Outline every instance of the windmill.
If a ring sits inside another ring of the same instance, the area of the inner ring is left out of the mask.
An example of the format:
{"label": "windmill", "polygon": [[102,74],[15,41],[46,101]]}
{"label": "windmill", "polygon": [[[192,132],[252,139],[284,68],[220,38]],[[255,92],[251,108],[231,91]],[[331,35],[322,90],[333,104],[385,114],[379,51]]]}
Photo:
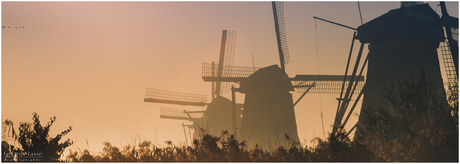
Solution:
{"label": "windmill", "polygon": [[[401,8],[392,10],[364,24],[357,28],[358,35],[354,34],[352,45],[356,39],[362,43],[356,61],[354,70],[351,76],[356,76],[356,69],[360,63],[362,52],[362,48],[364,44],[369,44],[369,52],[364,61],[360,74],[367,63],[368,63],[367,81],[363,90],[359,93],[358,100],[364,94],[363,102],[360,115],[359,120],[350,130],[347,135],[351,133],[354,129],[358,129],[355,136],[367,136],[366,128],[373,128],[367,127],[362,123],[366,121],[366,114],[370,112],[369,104],[377,104],[382,98],[385,88],[390,86],[392,82],[404,79],[411,76],[419,77],[419,74],[411,74],[411,71],[419,71],[420,67],[424,67],[426,76],[434,77],[435,83],[442,85],[442,78],[436,50],[441,42],[445,41],[443,27],[446,29],[447,37],[449,47],[441,46],[441,50],[444,58],[444,62],[449,81],[453,81],[457,80],[457,71],[458,65],[454,63],[458,57],[458,46],[456,41],[452,39],[452,33],[449,35],[450,27],[458,29],[458,19],[449,16],[445,10],[444,3],[441,2],[441,7],[443,14],[442,18],[431,9],[428,4],[424,4],[409,6],[402,5]],[[333,133],[335,133],[341,124],[343,127],[347,122],[350,115],[358,101],[353,105],[346,119],[342,123],[342,119],[348,106],[347,102],[339,103],[338,113],[335,120],[333,128]],[[354,93],[350,85],[347,86],[346,93]],[[440,93],[445,93],[441,85],[442,90]],[[351,97],[345,96],[348,101]]]}
{"label": "windmill", "polygon": [[[209,104],[207,101],[207,97],[206,95],[177,92],[163,90],[157,89],[147,88],[145,93],[144,102],[156,103],[171,104],[185,106],[199,106],[203,107]],[[200,129],[204,127],[202,122],[205,122],[205,118],[203,116],[204,111],[190,111],[182,110],[160,106],[160,118],[164,119],[181,120],[189,121],[193,124],[186,127],[194,129],[194,131],[198,131]],[[187,135],[184,128],[184,135],[187,136]],[[197,138],[198,133],[193,137]],[[192,137],[192,132],[188,134]],[[192,116],[189,115],[192,114]]]}
{"label": "windmill", "polygon": [[[231,101],[221,96],[221,95],[229,90],[229,83],[213,82],[212,87],[212,99],[210,103],[207,102],[207,95],[178,92],[147,88],[145,95],[144,102],[159,103],[187,106],[200,106],[202,107],[207,106],[206,111],[189,111],[163,107],[160,108],[160,118],[166,119],[185,120],[192,122],[194,125],[183,125],[183,127],[188,127],[193,129],[197,132],[201,129],[206,129],[211,135],[219,135],[224,130],[230,130],[228,125],[232,121],[227,119],[230,114],[222,115],[222,113],[230,112]],[[220,77],[228,72],[228,65],[232,65],[234,53],[235,52],[236,32],[228,30],[223,30],[219,61],[218,65],[212,63],[210,67],[217,68],[212,70],[212,76]],[[238,108],[242,108],[242,104],[235,104]],[[199,134],[195,133],[194,137],[197,138]],[[227,111],[219,111],[222,109],[227,109]],[[191,116],[189,115],[193,113],[196,115]],[[238,110],[239,115],[241,110]]]}
{"label": "windmill", "polygon": [[[281,145],[288,146],[283,141],[285,134],[289,135],[291,139],[298,141],[297,130],[294,111],[294,107],[302,98],[307,92],[314,93],[332,93],[336,94],[342,92],[341,83],[345,80],[354,80],[359,84],[356,89],[360,90],[364,80],[364,76],[350,77],[346,77],[339,75],[297,75],[293,78],[288,76],[285,72],[285,65],[290,61],[288,52],[286,36],[284,24],[283,2],[272,2],[272,6],[275,23],[275,29],[281,68],[275,65],[263,68],[245,67],[232,66],[230,71],[220,77],[211,76],[214,71],[211,64],[203,64],[203,75],[202,77],[205,82],[234,82],[239,83],[239,87],[233,90],[246,94],[245,99],[245,108],[243,112],[243,117],[240,130],[238,137],[240,139],[248,140],[248,146],[253,146],[257,143],[270,149]],[[293,104],[292,95],[288,92],[295,91],[303,93],[301,97]]]}
{"label": "windmill", "polygon": [[[180,120],[189,121],[193,124],[189,125],[184,125],[186,124],[182,123],[182,127],[183,127],[186,144],[187,145],[188,145],[188,141],[187,134],[185,128],[186,126],[189,130],[189,134],[190,140],[191,142],[195,137],[195,139],[199,138],[199,133],[198,133],[200,129],[207,129],[208,127],[208,123],[209,123],[207,119],[208,117],[203,115],[204,112],[200,111],[189,111],[171,108],[161,106],[160,109],[160,118],[167,119]],[[191,133],[190,129],[194,129],[194,133]]]}

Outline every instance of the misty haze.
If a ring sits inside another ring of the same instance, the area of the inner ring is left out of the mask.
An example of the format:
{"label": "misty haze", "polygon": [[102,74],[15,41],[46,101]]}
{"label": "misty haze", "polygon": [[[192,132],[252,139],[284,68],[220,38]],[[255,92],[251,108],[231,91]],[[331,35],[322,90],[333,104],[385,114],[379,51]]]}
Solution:
{"label": "misty haze", "polygon": [[166,162],[318,162],[323,161],[346,162],[395,161],[458,162],[458,2],[414,2],[301,2],[159,2],[151,1],[129,2],[7,2],[2,3],[2,162]]}

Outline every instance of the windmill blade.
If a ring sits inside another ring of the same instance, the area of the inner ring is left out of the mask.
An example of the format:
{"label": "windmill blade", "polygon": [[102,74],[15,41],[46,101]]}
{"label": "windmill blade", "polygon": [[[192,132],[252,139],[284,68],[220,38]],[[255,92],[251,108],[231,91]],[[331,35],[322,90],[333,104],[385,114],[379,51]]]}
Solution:
{"label": "windmill blade", "polygon": [[[441,48],[441,55],[442,53],[445,68],[447,79],[450,86],[455,86],[455,84],[458,84],[458,62],[459,58],[458,45],[458,18],[453,17],[449,16],[444,2],[440,2],[440,4],[442,15],[441,19],[447,36],[446,41],[442,43]],[[458,99],[458,88],[453,90],[454,94],[453,93],[455,99]]]}
{"label": "windmill blade", "polygon": [[275,28],[277,39],[279,53],[281,68],[284,72],[285,67],[284,65],[289,63],[290,62],[288,50],[286,35],[285,28],[284,19],[283,2],[272,2],[273,14],[274,14]]}
{"label": "windmill blade", "polygon": [[[313,82],[317,84],[313,87],[308,93],[318,93],[335,94],[339,94],[342,89],[342,84],[344,79],[344,75],[297,75],[293,78],[289,78],[297,92],[301,93],[305,92],[308,87],[313,86]],[[212,76],[213,68],[216,69],[216,68],[211,66],[213,65],[209,63],[202,63],[202,79],[207,82],[212,81],[238,82],[242,81],[261,68],[262,67],[254,67],[228,66],[228,71],[220,77]],[[358,84],[355,91],[355,94],[360,92],[364,85],[364,76],[358,76]],[[348,86],[348,82],[352,78],[349,76],[345,78],[346,82]]]}
{"label": "windmill blade", "polygon": [[170,108],[160,106],[160,118],[167,119],[181,120],[194,121],[191,119],[193,119],[197,120],[203,116],[203,112],[201,111],[198,112],[200,113],[189,112],[189,114],[191,117],[191,118],[185,113],[182,110]]}
{"label": "windmill blade", "polygon": [[144,102],[161,103],[171,104],[182,105],[199,106],[203,106],[208,105],[207,100],[207,96],[205,95],[186,93],[168,91],[164,90],[147,88],[146,91],[145,95]]}
{"label": "windmill blade", "polygon": [[[292,78],[291,82],[292,82],[296,92],[301,93],[305,92],[308,88],[309,87],[315,83],[315,87],[311,88],[312,89],[308,92],[311,93],[336,94],[340,94],[342,90],[345,91],[345,89],[341,87],[343,82],[344,76],[342,75],[298,75],[294,78]],[[352,94],[356,94],[360,92],[364,86],[365,82],[364,81],[364,76],[360,76],[359,78],[358,76],[358,83],[356,87],[355,92]],[[352,77],[348,76],[347,75],[345,85],[348,85],[349,82],[351,78]],[[301,79],[306,79],[304,80],[299,80]]]}
{"label": "windmill blade", "polygon": [[[451,26],[449,32],[450,30],[451,35],[447,37],[445,41],[441,43],[440,48],[441,46],[441,54],[442,54],[447,78],[450,84],[454,84],[454,83],[458,82],[458,30],[458,26],[457,24],[457,28],[452,27]],[[458,19],[457,18],[457,22],[458,24]]]}
{"label": "windmill blade", "polygon": [[[332,94],[340,94],[340,93],[342,89],[341,84],[342,86],[342,81],[293,81],[294,88],[297,93],[302,93],[306,91],[309,87],[313,85],[313,83],[316,83],[314,87],[309,91],[309,93],[313,93]],[[355,91],[353,94],[355,94],[359,93],[362,89],[364,85],[364,81],[359,81]],[[344,85],[348,85],[348,80]]]}
{"label": "windmill blade", "polygon": [[[217,70],[217,77],[222,77],[222,75],[231,70],[227,70],[229,68],[224,66],[232,66],[233,64],[233,59],[235,51],[236,39],[236,32],[234,31],[227,30],[223,30],[222,37],[221,47],[220,51],[219,62]],[[229,85],[228,83],[216,82],[216,89],[215,94],[218,96],[222,95],[220,94],[225,94],[229,89]]]}
{"label": "windmill blade", "polygon": [[[452,28],[459,30],[458,29],[458,18],[451,17],[448,13],[444,2],[440,2],[440,4],[442,15],[441,19],[447,35],[448,45],[450,49],[452,58],[454,63],[454,69],[455,67],[457,78],[458,76],[458,63],[459,57],[458,59],[459,54],[458,49],[458,41],[455,40],[453,38],[454,34],[452,32]],[[457,40],[458,40],[458,32],[457,34]]]}
{"label": "windmill blade", "polygon": [[[449,42],[447,39],[446,41],[442,42],[440,46],[441,52],[443,58],[443,62],[447,79],[447,83],[449,87],[456,87],[456,84],[458,84],[458,74],[455,66],[453,57],[452,52],[450,49]],[[458,88],[454,89],[452,89],[453,93],[454,99],[458,99]],[[456,38],[458,41],[458,28],[457,31],[457,38]],[[453,32],[452,32],[453,34],[455,33]]]}
{"label": "windmill blade", "polygon": [[446,75],[448,82],[448,83],[453,84],[457,82],[458,81],[457,74],[455,68],[454,61],[452,58],[451,50],[450,49],[448,40],[447,40],[443,42],[442,41],[440,48],[441,48],[441,52],[445,69]]}
{"label": "windmill blade", "polygon": [[217,81],[236,82],[241,82],[236,78],[246,78],[258,70],[262,68],[263,67],[250,67],[234,66],[229,66],[225,65],[221,66],[226,70],[220,77],[212,76],[212,73],[217,71],[217,67],[213,67],[211,63],[202,63],[202,77],[204,81],[214,81],[219,82]]}

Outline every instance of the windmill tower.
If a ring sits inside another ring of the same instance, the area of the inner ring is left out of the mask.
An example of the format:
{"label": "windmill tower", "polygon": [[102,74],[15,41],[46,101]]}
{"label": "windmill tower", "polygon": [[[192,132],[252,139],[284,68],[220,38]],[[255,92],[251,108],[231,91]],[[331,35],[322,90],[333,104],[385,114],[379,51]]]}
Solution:
{"label": "windmill tower", "polygon": [[[238,140],[246,140],[248,146],[252,147],[258,144],[261,148],[271,150],[279,146],[290,147],[289,142],[285,142],[285,134],[295,141],[299,141],[297,131],[297,127],[295,117],[294,107],[302,98],[307,92],[314,93],[329,93],[336,94],[342,92],[340,86],[344,80],[350,80],[350,77],[346,77],[339,75],[297,75],[291,79],[285,72],[285,65],[290,61],[288,52],[286,36],[284,25],[283,3],[279,2],[272,2],[272,6],[274,13],[275,25],[280,61],[281,68],[276,65],[263,68],[245,67],[231,67],[230,71],[219,77],[211,76],[214,69],[210,64],[203,64],[203,80],[209,82],[220,81],[239,83],[239,88],[233,90],[245,94],[245,104],[241,126],[238,136]],[[296,91],[304,94],[293,104],[293,101],[291,91]],[[364,79],[361,75],[355,78],[359,84],[357,90],[361,89]]]}
{"label": "windmill tower", "polygon": [[[364,44],[369,44],[369,52],[362,66],[362,70],[368,61],[368,68],[366,85],[357,98],[358,100],[364,94],[361,112],[358,123],[348,132],[348,134],[356,128],[357,130],[355,137],[370,135],[366,129],[371,128],[364,125],[367,120],[366,116],[370,112],[370,106],[378,104],[384,99],[385,88],[389,88],[392,83],[406,79],[409,77],[420,78],[420,69],[424,69],[425,76],[432,78],[440,90],[440,96],[444,96],[445,92],[442,85],[442,80],[437,51],[440,42],[444,41],[444,32],[442,26],[446,26],[446,22],[439,18],[439,15],[430,8],[428,4],[420,4],[422,5],[406,6],[402,5],[400,9],[395,9],[362,25],[357,30],[359,35],[354,35],[353,42],[355,39],[361,41],[361,46],[356,63],[355,68],[359,65],[362,53],[362,48]],[[343,102],[334,124],[333,133],[335,133],[340,125],[346,124],[348,117],[343,122],[341,121],[349,103]],[[458,44],[456,50],[451,50],[451,58],[458,58]],[[350,86],[345,91],[354,93]],[[452,77],[457,71],[449,73]],[[357,100],[351,109],[352,112],[357,102]],[[356,75],[356,71],[353,71],[352,76]],[[456,65],[452,64],[451,71]],[[456,25],[458,29],[458,18]],[[345,100],[350,100],[347,96]]]}
{"label": "windmill tower", "polygon": [[[144,102],[159,103],[187,106],[200,106],[202,107],[207,106],[206,111],[189,111],[163,107],[160,108],[160,118],[178,120],[184,120],[192,122],[194,125],[184,125],[182,126],[192,128],[195,132],[194,138],[199,138],[199,133],[200,129],[208,130],[206,131],[212,135],[219,136],[223,130],[232,130],[229,128],[232,124],[231,119],[231,111],[232,105],[230,99],[220,96],[229,90],[229,84],[218,81],[212,83],[212,101],[208,104],[206,95],[177,92],[147,88],[145,95]],[[213,62],[210,66],[217,69],[212,69],[211,75],[213,76],[221,77],[223,73],[226,74],[233,63],[233,58],[235,50],[236,32],[228,30],[223,30],[220,54],[219,59],[219,64],[215,65]],[[241,115],[241,110],[242,104],[236,104],[237,114]],[[241,117],[237,117],[236,123],[239,127]]]}
{"label": "windmill tower", "polygon": [[[286,147],[290,147],[290,143],[284,142],[287,135],[295,141],[299,141],[296,122],[292,95],[289,91],[294,91],[294,87],[290,81],[288,76],[285,72],[285,66],[289,61],[289,56],[285,30],[284,26],[283,3],[279,2],[272,2],[273,13],[274,15],[275,31],[277,38],[277,42],[281,69],[275,65],[263,68],[252,74],[245,80],[241,82],[239,91],[245,94],[245,107],[243,113],[241,132],[239,138],[248,138],[248,145],[251,146],[255,143],[261,144],[261,146],[272,150],[280,146]],[[253,137],[254,141],[250,142]]]}
{"label": "windmill tower", "polygon": [[[423,67],[426,75],[434,79],[440,89],[444,89],[441,74],[438,58],[437,51],[440,42],[444,41],[443,31],[439,17],[431,8],[428,4],[425,4],[392,10],[385,14],[359,27],[358,28],[358,37],[361,43],[369,43],[369,63],[367,75],[366,88],[364,91],[363,103],[359,120],[357,135],[365,134],[367,127],[362,123],[367,121],[365,117],[369,111],[371,104],[376,104],[383,98],[381,93],[385,93],[385,88],[389,88],[392,82],[391,79],[398,81],[414,76],[415,79],[420,78],[419,70]],[[411,13],[429,15],[422,19]],[[387,34],[385,38],[376,33]],[[376,26],[387,24],[378,28]],[[411,75],[411,71],[417,72]],[[446,93],[443,90],[438,93]]]}

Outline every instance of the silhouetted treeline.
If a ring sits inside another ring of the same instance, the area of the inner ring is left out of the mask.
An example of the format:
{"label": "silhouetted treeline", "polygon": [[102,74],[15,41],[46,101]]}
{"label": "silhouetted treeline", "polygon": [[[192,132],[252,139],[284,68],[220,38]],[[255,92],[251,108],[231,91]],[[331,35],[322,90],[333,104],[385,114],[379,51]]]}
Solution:
{"label": "silhouetted treeline", "polygon": [[[155,162],[164,161],[173,162],[226,162],[230,161],[235,162],[263,162],[276,161],[281,162],[296,161],[300,162],[313,161],[368,161],[372,160],[369,151],[362,145],[357,145],[351,142],[345,135],[345,131],[341,130],[337,135],[332,135],[325,141],[318,139],[317,146],[313,147],[303,147],[297,148],[298,142],[291,142],[293,147],[289,148],[280,147],[271,152],[265,151],[257,147],[253,149],[249,149],[245,146],[245,142],[240,142],[234,139],[233,135],[230,135],[225,132],[220,136],[214,136],[204,133],[200,140],[195,140],[192,146],[178,146],[166,141],[167,147],[157,147],[150,141],[145,141],[133,146],[128,145],[121,149],[107,142],[103,143],[104,147],[102,153],[95,153],[91,154],[87,149],[83,150],[72,151],[66,158],[66,162],[115,162],[119,161],[132,162]],[[289,140],[289,136],[285,139]]]}

